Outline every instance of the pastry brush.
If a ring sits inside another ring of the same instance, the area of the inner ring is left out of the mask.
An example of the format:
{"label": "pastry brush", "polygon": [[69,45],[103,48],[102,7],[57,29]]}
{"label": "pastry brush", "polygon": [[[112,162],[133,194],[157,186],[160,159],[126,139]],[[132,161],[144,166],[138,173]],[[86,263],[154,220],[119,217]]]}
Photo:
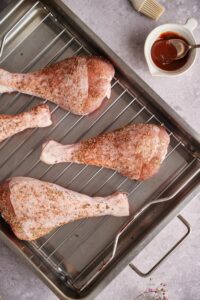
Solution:
{"label": "pastry brush", "polygon": [[155,0],[130,0],[133,6],[138,12],[142,13],[147,16],[155,20],[159,19],[161,15],[162,15],[165,10],[165,7],[160,4]]}

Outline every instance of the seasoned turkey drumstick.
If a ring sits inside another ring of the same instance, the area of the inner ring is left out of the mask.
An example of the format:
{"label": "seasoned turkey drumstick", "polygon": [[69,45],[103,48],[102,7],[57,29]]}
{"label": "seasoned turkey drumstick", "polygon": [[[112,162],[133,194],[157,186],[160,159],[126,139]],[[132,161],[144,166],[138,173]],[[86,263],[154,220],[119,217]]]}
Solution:
{"label": "seasoned turkey drumstick", "polygon": [[52,124],[50,111],[48,105],[43,104],[35,107],[30,110],[31,111],[21,113],[16,115],[0,115],[0,142],[13,135],[25,130],[25,129],[39,127],[46,127],[51,125]]}
{"label": "seasoned turkey drumstick", "polygon": [[43,145],[43,150],[40,159],[47,164],[54,164],[64,162],[72,162],[100,166],[116,170],[122,174],[132,179],[141,180],[148,179],[158,171],[162,162],[166,155],[170,139],[166,131],[163,127],[151,124],[133,124],[112,132],[102,134],[98,136],[76,144],[68,145],[63,145],[54,141],[50,141],[44,144]]}
{"label": "seasoned turkey drumstick", "polygon": [[55,184],[41,181],[36,179],[23,177],[14,177],[9,179],[0,185],[0,212],[2,216],[10,225],[13,231],[18,238],[24,240],[33,240],[41,237],[57,227],[62,225],[82,218],[95,217],[107,215],[120,216],[129,216],[129,209],[128,198],[124,193],[118,192],[106,197],[90,197],[64,188]]}
{"label": "seasoned turkey drumstick", "polygon": [[42,70],[26,74],[12,73],[6,71],[0,68],[0,93],[12,92],[16,91],[27,94],[43,98],[51,101],[57,104],[63,108],[79,115],[85,115],[91,113],[99,107],[106,95],[109,99],[111,91],[111,81],[114,75],[114,68],[109,62],[99,57],[73,57],[59,62],[53,65],[49,66]]}

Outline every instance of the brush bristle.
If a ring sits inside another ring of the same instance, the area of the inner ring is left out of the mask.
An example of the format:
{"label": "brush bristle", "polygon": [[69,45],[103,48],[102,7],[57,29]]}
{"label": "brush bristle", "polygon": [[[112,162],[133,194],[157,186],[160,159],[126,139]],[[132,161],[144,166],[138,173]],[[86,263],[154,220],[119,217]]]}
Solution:
{"label": "brush bristle", "polygon": [[163,6],[160,4],[155,0],[145,0],[142,4],[139,10],[142,13],[155,20],[156,20],[162,15],[165,10],[164,6]]}

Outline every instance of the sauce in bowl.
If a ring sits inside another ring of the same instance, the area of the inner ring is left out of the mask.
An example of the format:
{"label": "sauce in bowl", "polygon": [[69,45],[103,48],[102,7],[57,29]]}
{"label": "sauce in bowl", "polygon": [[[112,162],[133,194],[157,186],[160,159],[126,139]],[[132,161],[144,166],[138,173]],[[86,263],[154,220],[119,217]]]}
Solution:
{"label": "sauce in bowl", "polygon": [[176,48],[168,41],[171,39],[177,38],[182,40],[188,43],[186,39],[174,32],[166,32],[161,34],[157,40],[153,43],[151,50],[151,55],[152,59],[156,66],[163,70],[172,71],[176,70],[184,66],[187,61],[189,56],[189,52],[182,58],[174,61],[174,57],[175,59],[177,55],[177,51]]}

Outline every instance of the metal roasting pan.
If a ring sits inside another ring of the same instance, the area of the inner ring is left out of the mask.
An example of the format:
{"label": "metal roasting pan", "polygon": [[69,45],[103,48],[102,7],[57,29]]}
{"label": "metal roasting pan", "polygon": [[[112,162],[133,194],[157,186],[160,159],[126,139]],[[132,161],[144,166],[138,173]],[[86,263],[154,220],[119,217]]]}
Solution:
{"label": "metal roasting pan", "polygon": [[[102,106],[97,111],[86,117],[76,116],[61,109],[52,103],[48,103],[52,112],[53,124],[50,128],[27,130],[5,141],[0,144],[0,182],[11,176],[28,176],[52,182],[77,191],[91,195],[107,195],[117,190],[125,191],[129,194],[130,206],[130,217],[117,218],[111,217],[105,217],[78,221],[64,226],[55,230],[45,237],[30,243],[17,240],[6,223],[0,218],[0,238],[14,250],[22,255],[44,281],[61,299],[93,298],[173,219],[176,215],[187,229],[186,234],[177,243],[152,269],[145,273],[141,271],[132,264],[129,266],[141,276],[148,276],[184,239],[190,233],[190,227],[186,220],[178,214],[183,208],[200,190],[200,136],[194,131],[147,85],[80,20],[60,0],[48,1],[21,0],[12,2],[9,6],[2,10],[3,0],[0,5],[0,67],[15,72],[35,70],[57,61],[73,55],[89,55],[93,54],[102,55],[110,59],[116,68],[116,75],[112,83],[112,92],[111,99],[105,100]],[[43,141],[51,138],[64,143],[72,143],[98,134],[104,131],[116,129],[130,123],[138,122],[164,124],[170,134],[171,142],[167,156],[158,174],[146,182],[138,182],[130,180],[111,170],[89,166],[73,164],[48,166],[38,160]],[[2,94],[0,98],[0,113],[14,114],[28,109],[42,101],[38,98],[19,94]]]}

